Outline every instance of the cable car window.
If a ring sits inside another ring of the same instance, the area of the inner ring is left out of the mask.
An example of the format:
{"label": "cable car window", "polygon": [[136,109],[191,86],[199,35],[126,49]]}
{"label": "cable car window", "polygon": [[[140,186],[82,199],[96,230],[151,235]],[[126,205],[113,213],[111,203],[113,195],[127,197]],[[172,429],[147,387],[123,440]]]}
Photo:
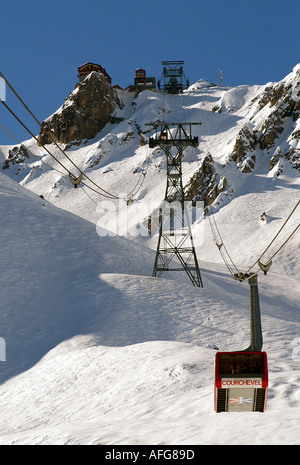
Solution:
{"label": "cable car window", "polygon": [[264,355],[259,353],[260,354],[246,354],[219,354],[219,375],[224,377],[229,376],[238,376],[257,375],[264,376]]}

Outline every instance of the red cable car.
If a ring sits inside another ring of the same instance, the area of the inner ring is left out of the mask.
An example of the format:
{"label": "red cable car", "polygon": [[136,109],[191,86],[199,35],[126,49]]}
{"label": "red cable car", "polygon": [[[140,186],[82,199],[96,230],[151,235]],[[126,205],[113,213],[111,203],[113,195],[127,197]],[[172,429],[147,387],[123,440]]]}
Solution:
{"label": "red cable car", "polygon": [[215,412],[248,412],[253,411],[264,412],[266,408],[268,385],[268,378],[267,355],[265,352],[261,352],[240,351],[238,352],[219,352],[216,354],[215,367],[215,391],[214,402]]}

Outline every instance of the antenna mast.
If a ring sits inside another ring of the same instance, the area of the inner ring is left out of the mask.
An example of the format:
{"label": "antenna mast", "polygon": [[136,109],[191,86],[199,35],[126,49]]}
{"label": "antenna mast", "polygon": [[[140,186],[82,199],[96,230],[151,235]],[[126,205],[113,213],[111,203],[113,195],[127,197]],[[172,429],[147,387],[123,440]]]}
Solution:
{"label": "antenna mast", "polygon": [[219,69],[219,87],[223,87],[223,71]]}

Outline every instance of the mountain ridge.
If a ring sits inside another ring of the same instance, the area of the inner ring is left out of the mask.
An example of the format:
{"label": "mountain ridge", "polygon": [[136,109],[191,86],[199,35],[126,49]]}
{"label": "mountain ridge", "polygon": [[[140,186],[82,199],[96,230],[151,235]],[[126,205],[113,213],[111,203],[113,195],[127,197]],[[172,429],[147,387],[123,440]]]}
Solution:
{"label": "mountain ridge", "polygon": [[[120,151],[127,157],[136,157],[138,161],[141,150],[140,145],[146,145],[150,133],[145,124],[158,119],[167,120],[175,116],[182,121],[189,121],[192,117],[202,121],[202,128],[194,131],[200,136],[198,154],[189,157],[201,163],[185,182],[186,189],[194,200],[203,200],[209,205],[218,200],[223,192],[230,197],[234,188],[216,165],[227,165],[233,161],[242,173],[251,173],[255,168],[257,156],[261,158],[266,156],[270,158],[270,170],[266,175],[281,176],[285,165],[291,165],[296,171],[300,171],[299,153],[300,75],[300,65],[298,64],[288,76],[278,83],[269,83],[265,86],[239,86],[235,88],[222,88],[199,81],[188,89],[184,94],[172,96],[162,93],[145,91],[136,97],[125,91],[114,91],[110,98],[114,102],[105,121],[113,122],[105,124],[102,132],[84,137],[72,141],[68,139],[62,147],[72,156],[76,150],[76,146],[80,147],[80,162],[83,169],[95,169],[95,177],[101,176],[105,186],[110,187],[97,168],[107,162],[106,172],[112,170],[107,155],[115,152],[121,161]],[[23,143],[21,147],[2,151],[6,159],[2,167],[8,175],[13,177],[27,187],[35,189],[33,179],[43,167],[26,154],[26,147],[40,157],[43,150],[30,140]],[[80,86],[82,95],[91,83],[95,88],[95,82],[101,82],[106,80],[94,72],[90,75],[70,95],[63,106],[43,123],[40,135],[40,141],[45,130],[45,125],[49,125],[54,117],[62,112],[64,105],[67,111],[71,107],[68,102],[73,93],[78,94]],[[129,174],[134,185],[134,174],[145,170],[137,160],[136,167]],[[213,179],[205,183],[206,174],[205,168],[214,173]],[[221,121],[213,120],[210,111],[220,115]],[[215,130],[217,135],[224,134],[222,144],[218,137],[213,137]],[[49,148],[57,156],[57,148],[49,144]],[[161,158],[155,165],[163,167],[164,163]],[[40,189],[39,194],[47,197],[48,193]],[[208,137],[212,145],[202,143]],[[118,194],[111,186],[112,195]],[[214,106],[209,103],[215,101]],[[78,116],[84,120],[85,116]],[[192,181],[197,178],[197,183]]]}
{"label": "mountain ridge", "polygon": [[[191,285],[184,273],[151,278],[158,235],[143,236],[143,223],[164,198],[166,178],[164,153],[149,149],[147,142],[152,133],[146,123],[168,118],[173,121],[201,121],[202,125],[194,128],[194,135],[199,137],[199,148],[185,151],[183,177],[187,191],[194,176],[190,198],[201,198],[203,189],[231,259],[245,272],[270,244],[299,199],[299,176],[291,156],[282,156],[298,146],[297,134],[299,118],[281,116],[284,130],[278,133],[274,146],[261,150],[258,130],[274,109],[269,101],[258,111],[265,87],[245,86],[233,89],[197,86],[196,90],[173,96],[146,91],[134,98],[128,93],[118,93],[125,106],[115,112],[114,118],[94,138],[66,148],[69,157],[99,185],[120,198],[107,198],[79,186],[75,189],[66,175],[50,168],[56,164],[34,140],[25,141],[21,147],[7,146],[0,148],[4,170],[0,173],[1,265],[0,337],[6,342],[6,360],[0,363],[0,444],[297,444],[299,440],[299,349],[300,343],[299,234],[293,237],[274,260],[267,275],[258,274],[264,343],[269,365],[269,387],[267,409],[264,414],[247,413],[234,416],[213,413],[214,359],[216,350],[242,350],[249,342],[249,290],[247,281],[240,283],[230,276],[214,243],[207,216],[195,219],[192,229],[204,287],[200,289]],[[298,211],[261,259],[265,264],[300,221]],[[75,175],[74,167],[52,143],[47,148]],[[240,160],[231,158],[240,133]],[[256,157],[249,171],[242,169],[253,154],[252,142]],[[211,110],[222,102],[222,113]],[[210,193],[217,184],[221,192]]]}

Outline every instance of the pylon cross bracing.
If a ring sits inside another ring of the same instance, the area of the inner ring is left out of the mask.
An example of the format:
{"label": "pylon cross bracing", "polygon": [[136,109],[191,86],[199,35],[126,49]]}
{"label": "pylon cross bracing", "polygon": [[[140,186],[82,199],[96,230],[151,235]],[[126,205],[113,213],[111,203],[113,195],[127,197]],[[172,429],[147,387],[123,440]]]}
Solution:
{"label": "pylon cross bracing", "polygon": [[201,123],[164,123],[149,123],[156,131],[155,136],[149,139],[149,148],[159,147],[165,152],[167,164],[167,182],[164,202],[161,205],[159,217],[159,235],[153,272],[153,277],[160,277],[164,271],[185,271],[194,286],[203,287],[202,280],[192,235],[189,213],[185,205],[184,192],[182,178],[182,160],[184,150],[188,147],[198,147],[198,137],[192,137],[192,125]]}

